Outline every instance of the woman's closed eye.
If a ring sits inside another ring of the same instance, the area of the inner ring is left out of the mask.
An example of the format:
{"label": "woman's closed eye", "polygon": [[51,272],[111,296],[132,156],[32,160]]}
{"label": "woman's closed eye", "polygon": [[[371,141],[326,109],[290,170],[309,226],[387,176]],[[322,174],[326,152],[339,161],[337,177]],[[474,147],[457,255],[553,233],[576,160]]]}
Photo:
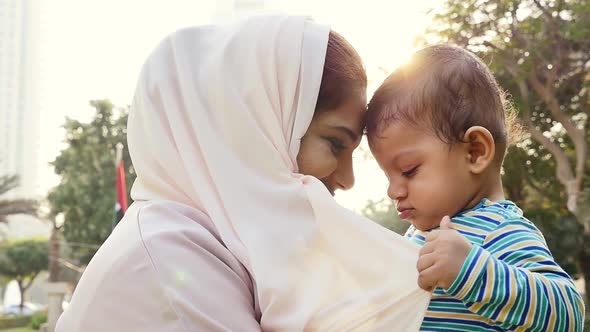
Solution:
{"label": "woman's closed eye", "polygon": [[405,177],[410,177],[414,175],[417,171],[419,166],[415,166],[405,171],[402,171],[401,175]]}
{"label": "woman's closed eye", "polygon": [[330,146],[331,149],[334,155],[338,155],[347,148],[346,144],[340,139],[335,137],[325,137],[325,139],[329,142]]}

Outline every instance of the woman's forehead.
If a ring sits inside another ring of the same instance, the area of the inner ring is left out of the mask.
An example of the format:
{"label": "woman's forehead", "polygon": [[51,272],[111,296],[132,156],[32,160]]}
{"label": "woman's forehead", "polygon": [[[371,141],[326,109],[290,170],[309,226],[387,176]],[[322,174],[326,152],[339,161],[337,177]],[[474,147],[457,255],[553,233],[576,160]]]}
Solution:
{"label": "woman's forehead", "polygon": [[324,125],[335,127],[344,126],[359,136],[362,131],[364,123],[365,108],[363,102],[346,102],[336,108],[329,110],[321,111],[316,114],[316,118],[318,122]]}

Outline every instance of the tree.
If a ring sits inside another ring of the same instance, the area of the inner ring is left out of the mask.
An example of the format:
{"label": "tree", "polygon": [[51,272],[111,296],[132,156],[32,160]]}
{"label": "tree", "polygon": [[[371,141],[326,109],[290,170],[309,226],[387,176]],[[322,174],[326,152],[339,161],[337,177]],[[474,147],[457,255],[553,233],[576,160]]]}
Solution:
{"label": "tree", "polygon": [[535,144],[529,146],[531,155],[542,159],[548,155],[554,163],[554,171],[565,200],[565,206],[581,230],[577,262],[586,282],[586,294],[590,294],[590,206],[586,179],[589,175],[588,150],[589,139],[588,118],[590,114],[590,2],[586,0],[447,0],[444,7],[434,15],[434,24],[427,36],[427,40],[449,42],[468,48],[487,61],[501,84],[511,92],[521,120]]}
{"label": "tree", "polygon": [[25,297],[25,293],[32,284],[35,279],[40,272],[47,269],[48,263],[48,247],[46,239],[27,239],[25,240],[6,241],[0,244],[0,275],[16,280],[21,296],[20,307],[22,312]]}
{"label": "tree", "polygon": [[[0,199],[0,222],[5,223],[9,215],[20,214],[36,215],[38,205],[35,200],[25,199]],[[0,197],[18,186],[20,178],[16,175],[5,175],[0,177]]]}
{"label": "tree", "polygon": [[[114,218],[114,206],[116,201],[115,180],[115,147],[117,143],[126,144],[126,133],[127,109],[121,109],[115,110],[113,104],[106,100],[98,100],[89,102],[97,111],[90,123],[84,123],[71,119],[67,119],[65,124],[67,149],[62,150],[53,163],[56,172],[61,178],[59,185],[51,190],[48,196],[48,200],[51,207],[50,218],[54,219],[57,214],[64,213],[63,233],[67,242],[76,244],[75,249],[70,253],[82,264],[86,264],[92,257],[96,251],[96,245],[101,245],[111,232]],[[126,183],[132,183],[135,177],[127,149],[125,148],[123,158],[126,169]]]}
{"label": "tree", "polygon": [[566,196],[559,182],[555,180],[555,161],[543,155],[544,160],[535,156],[536,149],[530,146],[535,142],[524,142],[516,146],[510,147],[503,166],[503,178],[504,190],[508,198],[522,208],[526,217],[533,221],[540,228],[555,259],[569,274],[575,276],[580,272],[576,265],[577,257],[577,250],[580,246],[581,239],[577,236],[581,231],[580,225],[566,208]]}

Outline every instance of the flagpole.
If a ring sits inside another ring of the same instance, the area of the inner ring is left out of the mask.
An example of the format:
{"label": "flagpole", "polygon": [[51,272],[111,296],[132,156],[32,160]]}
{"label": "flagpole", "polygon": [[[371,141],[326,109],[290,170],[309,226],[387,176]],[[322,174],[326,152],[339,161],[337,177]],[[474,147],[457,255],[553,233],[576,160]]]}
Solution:
{"label": "flagpole", "polygon": [[118,167],[119,163],[122,159],[123,152],[124,146],[122,143],[118,142],[116,145],[116,152],[115,167]]}

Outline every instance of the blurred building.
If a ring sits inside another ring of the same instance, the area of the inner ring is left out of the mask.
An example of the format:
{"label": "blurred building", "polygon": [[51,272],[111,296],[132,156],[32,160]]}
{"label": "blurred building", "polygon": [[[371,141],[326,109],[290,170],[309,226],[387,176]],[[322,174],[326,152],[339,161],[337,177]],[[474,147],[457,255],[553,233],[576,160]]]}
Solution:
{"label": "blurred building", "polygon": [[40,100],[41,96],[40,91],[40,39],[41,15],[40,0],[0,0],[0,175],[15,174],[20,175],[20,187],[10,192],[10,196],[17,197],[36,197],[39,193],[39,174]]}

